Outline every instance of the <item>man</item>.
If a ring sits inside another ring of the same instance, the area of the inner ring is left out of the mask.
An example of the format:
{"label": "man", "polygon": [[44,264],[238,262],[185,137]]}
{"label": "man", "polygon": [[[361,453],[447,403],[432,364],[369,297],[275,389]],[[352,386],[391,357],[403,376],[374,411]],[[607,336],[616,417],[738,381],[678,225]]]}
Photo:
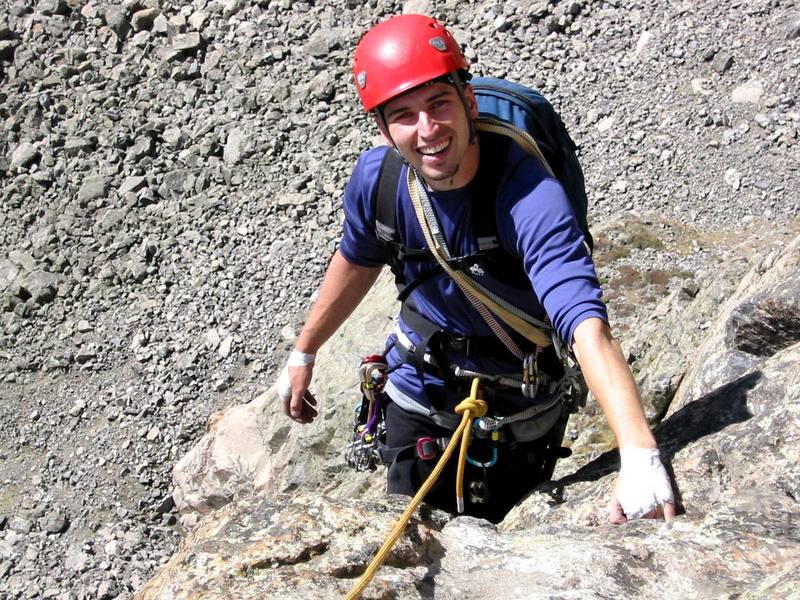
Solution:
{"label": "man", "polygon": [[[447,244],[456,256],[475,254],[477,246],[472,219],[489,162],[503,173],[489,199],[497,220],[497,235],[506,251],[520,260],[525,287],[511,286],[479,261],[469,275],[539,320],[548,317],[559,337],[569,345],[619,444],[622,465],[610,517],[612,524],[643,516],[673,519],[675,512],[672,488],[642,410],[637,387],[611,330],[594,268],[565,191],[538,160],[513,143],[503,147],[502,162],[498,167],[494,140],[473,126],[478,114],[465,59],[449,32],[435,20],[421,15],[401,15],[375,26],[359,42],[354,59],[354,73],[362,104],[373,116],[388,145],[362,153],[344,194],[345,219],[343,240],[329,267],[316,302],[284,370],[282,386],[286,414],[299,423],[310,423],[317,415],[315,398],[309,392],[315,354],[360,302],[387,261],[385,249],[377,240],[373,199],[385,153],[397,151],[405,162],[396,195],[396,226],[404,247],[427,248],[405,181],[409,168],[430,201]],[[470,446],[467,513],[496,522],[535,485],[550,477],[567,416],[554,391],[564,371],[550,350],[527,348],[544,383],[533,398],[507,383],[494,382],[492,376],[523,371],[519,360],[499,338],[498,333],[450,277],[429,262],[408,260],[401,265],[402,277],[412,289],[386,353],[390,371],[385,412],[389,469],[389,492],[414,494],[436,463],[420,443],[446,440],[456,423],[452,408],[465,397],[467,380],[457,381],[453,367],[484,374],[490,414],[503,422],[534,405],[542,409],[534,418],[503,425]],[[453,465],[425,501],[453,513]],[[420,347],[437,356],[437,369],[419,361]],[[507,327],[503,330],[513,343],[528,343]]]}

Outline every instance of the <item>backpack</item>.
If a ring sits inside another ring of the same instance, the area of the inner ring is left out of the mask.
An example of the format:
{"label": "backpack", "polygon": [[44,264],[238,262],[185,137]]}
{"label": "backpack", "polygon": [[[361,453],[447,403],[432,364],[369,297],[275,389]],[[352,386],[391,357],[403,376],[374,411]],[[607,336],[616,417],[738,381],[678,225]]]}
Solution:
{"label": "backpack", "polygon": [[[590,251],[593,246],[593,240],[588,228],[587,215],[588,202],[586,194],[583,172],[575,152],[577,147],[569,135],[559,115],[548,101],[539,92],[519,84],[495,78],[479,77],[470,81],[477,101],[480,121],[499,121],[531,136],[538,146],[546,164],[564,188]],[[396,152],[388,151],[382,161],[377,185],[372,199],[376,233],[379,243],[394,274],[399,291],[398,299],[403,302],[417,286],[434,275],[440,273],[442,269],[434,269],[410,283],[404,281],[403,263],[407,261],[434,261],[429,250],[414,249],[404,245],[397,234],[395,206],[397,189],[403,162]],[[467,271],[472,264],[481,261],[495,278],[511,286],[524,288],[530,285],[522,267],[521,258],[506,251],[498,241],[496,214],[492,203],[476,203],[473,207],[473,228],[480,249],[472,254],[452,259],[449,264],[458,271]],[[475,197],[496,196],[510,139],[503,136],[491,136],[486,144],[482,136],[481,160]]]}
{"label": "backpack", "polygon": [[525,131],[536,141],[553,173],[564,188],[570,200],[579,226],[583,232],[590,250],[593,248],[593,240],[589,232],[587,219],[588,205],[583,172],[576,154],[577,146],[569,135],[561,118],[546,98],[537,91],[519,84],[499,79],[486,77],[473,79],[472,86],[476,97],[480,118],[494,118]]}

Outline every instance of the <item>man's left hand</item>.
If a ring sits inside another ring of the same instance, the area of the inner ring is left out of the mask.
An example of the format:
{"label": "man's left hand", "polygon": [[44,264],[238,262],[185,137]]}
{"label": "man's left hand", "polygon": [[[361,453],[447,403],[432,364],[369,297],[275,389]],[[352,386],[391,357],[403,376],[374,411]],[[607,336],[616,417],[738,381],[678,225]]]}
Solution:
{"label": "man's left hand", "polygon": [[609,507],[609,522],[613,524],[622,524],[637,518],[663,518],[668,522],[674,519],[676,512],[674,494],[671,481],[663,465],[657,448],[625,448],[620,450],[621,467],[614,495]]}

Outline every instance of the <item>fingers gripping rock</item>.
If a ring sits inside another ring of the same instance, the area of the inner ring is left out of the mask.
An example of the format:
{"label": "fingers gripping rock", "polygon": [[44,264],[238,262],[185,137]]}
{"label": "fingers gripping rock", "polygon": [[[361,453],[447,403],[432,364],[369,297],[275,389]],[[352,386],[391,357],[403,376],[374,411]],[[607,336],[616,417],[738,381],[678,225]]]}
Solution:
{"label": "fingers gripping rock", "polygon": [[618,485],[616,494],[623,511],[628,519],[638,519],[666,503],[674,503],[674,495],[670,479],[660,459],[658,448],[626,448],[620,450],[621,465]]}

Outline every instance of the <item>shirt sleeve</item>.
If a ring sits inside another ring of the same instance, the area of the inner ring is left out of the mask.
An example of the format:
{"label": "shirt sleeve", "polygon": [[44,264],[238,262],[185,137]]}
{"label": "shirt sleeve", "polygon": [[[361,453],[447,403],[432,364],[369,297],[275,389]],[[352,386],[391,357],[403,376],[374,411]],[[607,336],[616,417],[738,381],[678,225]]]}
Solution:
{"label": "shirt sleeve", "polygon": [[366,267],[377,267],[385,264],[385,257],[378,243],[374,225],[375,219],[371,200],[374,188],[377,184],[377,179],[385,148],[377,148],[363,153],[359,158],[344,191],[344,213],[343,234],[339,249],[343,257],[349,262]]}
{"label": "shirt sleeve", "polygon": [[[503,243],[523,258],[524,267],[536,294],[560,337],[571,345],[576,327],[585,319],[596,317],[608,322],[607,310],[601,299],[602,293],[592,260],[584,243],[584,236],[577,223],[570,201],[560,183],[551,177],[529,177],[514,180],[501,196],[498,217],[499,232]],[[515,171],[526,173],[541,173],[541,166],[532,158]]]}

